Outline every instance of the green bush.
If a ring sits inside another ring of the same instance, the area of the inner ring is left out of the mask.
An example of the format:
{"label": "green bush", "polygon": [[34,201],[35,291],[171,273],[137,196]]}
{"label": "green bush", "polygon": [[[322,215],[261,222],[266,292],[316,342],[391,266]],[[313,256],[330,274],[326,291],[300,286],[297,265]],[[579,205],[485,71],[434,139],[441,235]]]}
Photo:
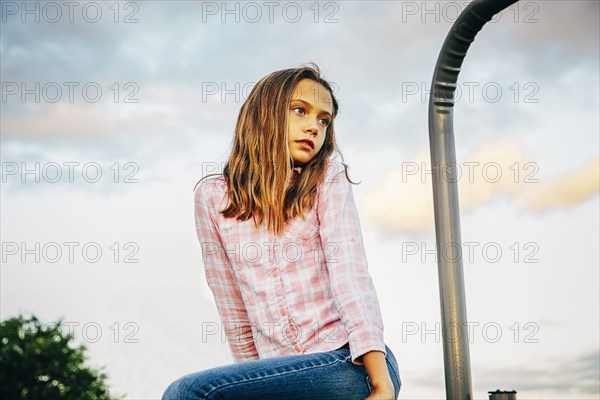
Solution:
{"label": "green bush", "polygon": [[37,400],[67,399],[78,400],[111,400],[120,398],[111,397],[105,381],[106,375],[101,370],[96,370],[85,366],[86,356],[86,346],[73,346],[73,334],[65,334],[61,331],[62,319],[58,323],[43,324],[34,316],[27,319],[20,315],[0,322],[0,392],[3,399],[16,400],[20,399]]}

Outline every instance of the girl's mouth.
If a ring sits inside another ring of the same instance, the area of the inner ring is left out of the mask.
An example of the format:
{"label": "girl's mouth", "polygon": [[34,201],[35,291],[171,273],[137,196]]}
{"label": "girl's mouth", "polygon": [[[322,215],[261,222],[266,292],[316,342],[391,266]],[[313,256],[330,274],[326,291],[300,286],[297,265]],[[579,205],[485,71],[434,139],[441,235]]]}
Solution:
{"label": "girl's mouth", "polygon": [[311,151],[314,147],[314,144],[309,140],[303,139],[305,140],[296,141],[300,146],[303,150]]}

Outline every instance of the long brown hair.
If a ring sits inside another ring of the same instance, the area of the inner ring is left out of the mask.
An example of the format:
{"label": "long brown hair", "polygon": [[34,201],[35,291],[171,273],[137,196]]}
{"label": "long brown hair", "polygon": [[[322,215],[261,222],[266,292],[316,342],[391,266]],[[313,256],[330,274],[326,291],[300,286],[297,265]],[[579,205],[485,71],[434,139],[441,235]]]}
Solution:
{"label": "long brown hair", "polygon": [[[266,218],[268,229],[281,236],[285,222],[299,215],[305,220],[304,211],[314,206],[318,185],[324,181],[331,154],[336,153],[340,156],[345,169],[346,178],[352,183],[348,177],[347,165],[343,161],[343,156],[336,143],[334,125],[334,120],[339,111],[338,102],[329,83],[322,77],[318,66],[312,62],[304,66],[276,71],[262,78],[253,88],[239,111],[231,153],[222,174],[227,184],[227,191],[230,202],[226,208],[220,211],[225,217],[234,217],[238,220],[244,221],[253,217],[258,228]],[[298,82],[306,77],[324,86],[331,94],[333,110],[332,119],[326,130],[326,137],[322,147],[315,157],[302,167],[302,172],[290,183],[294,164],[288,146],[287,116],[291,97]]]}

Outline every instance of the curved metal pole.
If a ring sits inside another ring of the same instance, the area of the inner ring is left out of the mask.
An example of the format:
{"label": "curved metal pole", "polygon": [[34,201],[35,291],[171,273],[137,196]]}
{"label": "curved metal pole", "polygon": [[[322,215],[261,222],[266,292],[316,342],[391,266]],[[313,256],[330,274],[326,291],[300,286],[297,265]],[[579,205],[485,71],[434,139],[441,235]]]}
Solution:
{"label": "curved metal pole", "polygon": [[519,0],[476,0],[469,4],[456,20],[446,38],[438,58],[433,77],[429,108],[429,128],[430,150],[432,167],[434,207],[442,323],[446,392],[447,399],[473,399],[470,365],[464,285],[458,195],[455,177],[456,165],[453,125],[454,94],[458,77],[463,60],[470,45],[479,31],[493,16]]}

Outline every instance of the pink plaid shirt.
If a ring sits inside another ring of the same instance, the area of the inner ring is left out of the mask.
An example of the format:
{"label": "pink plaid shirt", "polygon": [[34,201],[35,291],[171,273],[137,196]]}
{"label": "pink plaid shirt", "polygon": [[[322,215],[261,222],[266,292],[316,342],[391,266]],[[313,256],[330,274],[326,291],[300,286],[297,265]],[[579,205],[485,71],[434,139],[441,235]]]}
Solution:
{"label": "pink plaid shirt", "polygon": [[364,364],[359,357],[373,349],[386,353],[383,332],[384,328],[378,298],[367,265],[360,224],[351,184],[346,178],[343,165],[332,159],[325,180],[318,188],[316,207],[305,213],[308,221],[303,221],[300,216],[287,223],[283,235],[277,236],[265,229],[265,224],[257,229],[252,218],[246,221],[237,221],[233,218],[225,218],[219,213],[227,204],[226,183],[221,175],[203,179],[195,193],[195,208],[196,230],[201,245],[206,279],[213,294],[230,349],[235,362],[278,356],[331,351],[349,342],[352,362],[358,365]]}

